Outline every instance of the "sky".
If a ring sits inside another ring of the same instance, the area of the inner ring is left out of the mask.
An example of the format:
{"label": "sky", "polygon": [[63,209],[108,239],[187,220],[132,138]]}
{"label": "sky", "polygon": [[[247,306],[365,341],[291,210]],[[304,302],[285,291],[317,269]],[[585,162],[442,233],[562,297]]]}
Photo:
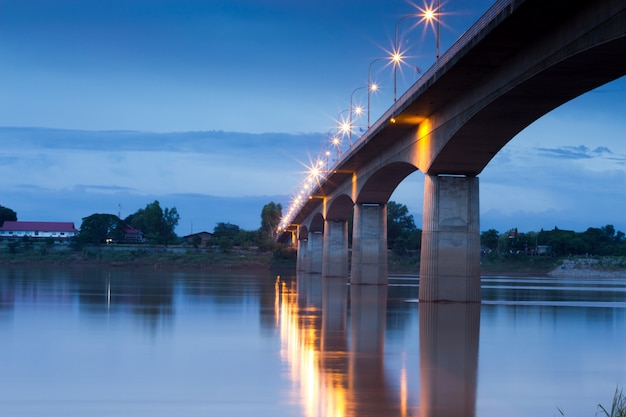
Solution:
{"label": "sky", "polygon": [[[435,61],[436,37],[431,29],[406,16],[425,4],[400,0],[321,0],[314,2],[273,0],[0,0],[0,205],[16,210],[19,220],[81,222],[83,217],[96,213],[118,213],[125,217],[157,199],[163,208],[176,207],[180,215],[178,235],[213,229],[218,222],[230,222],[250,231],[259,227],[262,206],[272,201],[288,206],[292,195],[298,191],[307,163],[319,153],[341,114],[352,104],[366,105],[368,69],[382,88],[371,100],[370,113],[373,122],[393,103],[392,70],[380,59],[392,49],[397,27],[399,43],[409,55],[396,81],[400,95]],[[502,149],[480,175],[481,229],[533,231],[556,228],[580,231],[609,224],[625,232],[626,170],[626,79],[622,78],[563,105],[527,128]],[[490,7],[492,1],[442,1],[441,53]],[[406,179],[393,194],[392,199],[407,206],[420,227],[423,201],[423,175],[418,171]]]}

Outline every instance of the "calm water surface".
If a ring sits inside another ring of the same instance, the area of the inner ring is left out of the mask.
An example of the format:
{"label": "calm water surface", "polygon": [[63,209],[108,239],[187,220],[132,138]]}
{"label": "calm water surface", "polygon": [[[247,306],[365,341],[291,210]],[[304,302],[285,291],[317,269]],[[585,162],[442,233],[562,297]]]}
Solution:
{"label": "calm water surface", "polygon": [[238,273],[176,272],[135,269],[70,269],[3,266],[0,272],[0,416],[308,416],[341,417],[356,416],[561,416],[594,416],[599,402],[609,407],[616,386],[626,386],[626,279],[483,277],[483,305],[418,303],[418,280],[414,277],[391,277],[389,287],[348,286],[346,280],[263,272]]}

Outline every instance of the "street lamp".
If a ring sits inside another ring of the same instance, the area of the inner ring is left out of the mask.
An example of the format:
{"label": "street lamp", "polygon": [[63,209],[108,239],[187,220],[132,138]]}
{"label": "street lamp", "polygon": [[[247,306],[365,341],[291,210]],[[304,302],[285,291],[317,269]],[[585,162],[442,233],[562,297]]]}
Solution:
{"label": "street lamp", "polygon": [[408,18],[420,18],[419,23],[425,22],[432,25],[434,20],[436,24],[436,59],[439,60],[440,42],[440,0],[437,0],[437,5],[434,9],[432,5],[424,8],[418,7],[419,13],[411,14],[403,16],[397,21],[395,28],[394,48],[392,55],[392,59],[394,67],[394,102],[396,102],[397,80],[397,66],[401,64],[404,57],[399,45],[398,40],[399,26],[402,21]]}
{"label": "street lamp", "polygon": [[436,37],[436,58],[438,61],[440,53],[440,0],[437,0],[436,17],[437,26]]}
{"label": "street lamp", "polygon": [[403,56],[402,52],[399,47],[398,42],[398,31],[400,23],[404,20],[408,18],[414,18],[423,16],[418,14],[410,14],[401,17],[397,22],[395,28],[395,34],[394,47],[393,51],[392,56],[394,75],[394,102],[396,102],[397,78],[397,67],[402,61]]}
{"label": "street lamp", "polygon": [[338,125],[337,127],[342,134],[344,135],[348,134],[351,130],[351,127],[350,116],[347,121],[342,115],[346,112],[350,112],[351,114],[351,109],[345,109],[339,113],[338,120],[337,118]]}
{"label": "street lamp", "polygon": [[[440,54],[440,20],[441,13],[440,6],[440,0],[437,0],[437,5],[434,9],[431,2],[431,6],[424,8],[419,8],[421,13],[419,16],[423,17],[419,22],[425,22],[428,24],[432,25],[435,30],[436,38],[436,58],[438,61]],[[436,24],[436,28],[433,24],[433,20]]]}
{"label": "street lamp", "polygon": [[339,156],[341,152],[340,145],[341,147],[341,140],[337,135],[333,135],[330,139],[331,144],[335,147],[336,153],[336,161],[340,160],[339,159]]}
{"label": "street lamp", "polygon": [[374,59],[370,64],[368,70],[368,90],[367,119],[367,124],[368,130],[370,127],[370,111],[371,105],[370,107],[371,100],[370,95],[371,97],[371,92],[375,91],[378,89],[378,85],[376,83],[372,83],[371,80],[371,69],[374,63],[381,60],[387,60],[390,58],[388,57],[381,57]]}
{"label": "street lamp", "polygon": [[[352,144],[352,136],[351,138],[352,132],[352,124],[353,126],[352,119],[352,115],[354,111],[353,104],[353,97],[355,92],[362,89],[367,88],[369,91],[369,83],[368,86],[362,87],[358,87],[353,90],[350,97],[350,107],[349,122],[350,126],[349,139],[349,145],[351,148]],[[356,112],[360,114],[360,111]]]}

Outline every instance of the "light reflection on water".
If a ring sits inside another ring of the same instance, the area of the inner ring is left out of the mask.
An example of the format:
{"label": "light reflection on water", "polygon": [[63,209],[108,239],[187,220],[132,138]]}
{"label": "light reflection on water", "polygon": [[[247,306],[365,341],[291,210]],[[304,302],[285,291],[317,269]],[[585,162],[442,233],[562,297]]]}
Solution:
{"label": "light reflection on water", "polygon": [[557,406],[568,416],[594,416],[598,402],[609,406],[616,385],[626,385],[626,279],[601,279],[514,277],[483,277],[483,304],[417,303],[418,279],[410,276],[391,277],[389,286],[349,286],[347,279],[323,279],[318,276],[265,272],[209,273],[197,271],[172,272],[150,269],[43,268],[11,266],[0,269],[0,416],[166,416],[384,416],[515,416],[560,415]]}

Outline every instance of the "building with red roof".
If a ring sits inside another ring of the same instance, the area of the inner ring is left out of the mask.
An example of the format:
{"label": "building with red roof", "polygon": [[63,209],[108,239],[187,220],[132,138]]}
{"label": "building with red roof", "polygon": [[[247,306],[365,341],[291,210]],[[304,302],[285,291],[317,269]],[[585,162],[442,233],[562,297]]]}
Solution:
{"label": "building with red roof", "polygon": [[23,221],[5,221],[0,228],[0,239],[8,240],[26,237],[35,238],[52,238],[56,240],[60,240],[69,239],[75,236],[79,232],[75,227],[73,222],[45,222]]}

